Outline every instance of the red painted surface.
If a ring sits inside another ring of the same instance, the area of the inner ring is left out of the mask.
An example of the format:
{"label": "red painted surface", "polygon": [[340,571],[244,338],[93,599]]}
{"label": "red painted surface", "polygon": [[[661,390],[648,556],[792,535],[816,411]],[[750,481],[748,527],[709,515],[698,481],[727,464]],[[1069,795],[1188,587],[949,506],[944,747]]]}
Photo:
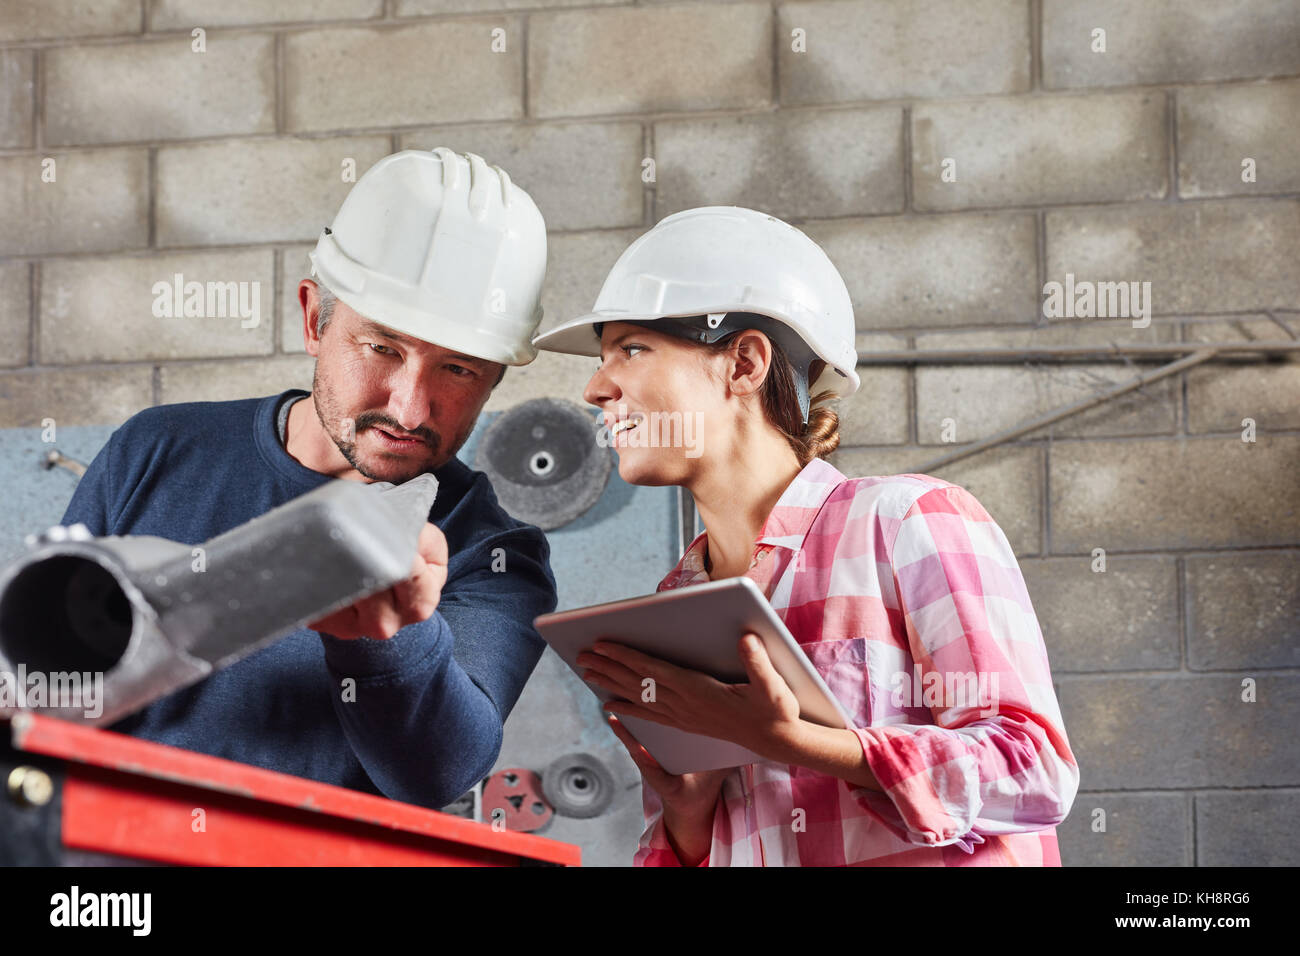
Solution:
{"label": "red painted surface", "polygon": [[170,863],[209,865],[516,865],[525,860],[580,865],[580,847],[528,834],[500,831],[489,825],[375,796],[34,714],[20,714],[11,720],[15,748],[67,760],[63,797],[63,837],[66,846]]}

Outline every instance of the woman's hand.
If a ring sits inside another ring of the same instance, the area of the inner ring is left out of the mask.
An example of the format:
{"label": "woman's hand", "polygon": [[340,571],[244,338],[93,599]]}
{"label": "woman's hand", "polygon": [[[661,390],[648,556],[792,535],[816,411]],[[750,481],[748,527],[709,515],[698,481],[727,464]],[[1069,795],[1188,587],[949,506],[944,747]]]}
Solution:
{"label": "woman's hand", "polygon": [[613,731],[626,748],[646,783],[656,791],[665,807],[684,817],[711,815],[720,793],[723,780],[731,772],[731,768],[675,775],[664,770],[616,717],[609,715],[608,720]]}
{"label": "woman's hand", "polygon": [[609,715],[608,720],[615,734],[625,746],[647,785],[657,793],[663,806],[663,820],[668,840],[682,865],[696,865],[710,852],[714,813],[724,779],[731,772],[731,768],[676,775],[666,772],[615,716]]}
{"label": "woman's hand", "polygon": [[739,653],[749,682],[729,685],[701,672],[679,667],[614,642],[598,641],[591,650],[580,653],[576,663],[585,669],[582,679],[613,694],[617,699],[605,703],[605,709],[615,714],[633,716],[691,732],[734,742],[768,759],[783,762],[796,750],[804,728],[796,697],[772,665],[758,636],[746,633],[738,642]]}

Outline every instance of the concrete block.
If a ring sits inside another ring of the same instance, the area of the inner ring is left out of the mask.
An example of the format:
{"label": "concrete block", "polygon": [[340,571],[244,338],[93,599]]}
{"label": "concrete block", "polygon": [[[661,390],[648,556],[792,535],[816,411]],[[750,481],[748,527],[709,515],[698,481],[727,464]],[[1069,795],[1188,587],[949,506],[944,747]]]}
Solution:
{"label": "concrete block", "polygon": [[626,0],[395,0],[394,15],[400,18],[455,13],[485,13],[489,12],[577,6],[591,7],[603,4],[618,5]]}
{"label": "concrete block", "polygon": [[[1266,361],[1242,362],[1216,362],[1190,369],[1183,374],[1187,384],[1188,432],[1242,432],[1247,426],[1242,423],[1248,418],[1253,420],[1255,428],[1273,431],[1300,428],[1300,354],[1290,353]],[[1187,323],[1185,329],[1186,341],[1208,343],[1266,341],[1290,341],[1287,333],[1274,322],[1262,316],[1243,316],[1224,320]]]}
{"label": "concrete block", "polygon": [[0,428],[43,428],[45,419],[53,419],[56,426],[120,424],[137,412],[152,405],[152,368],[146,364],[113,368],[108,366],[58,369],[28,369],[0,373]]}
{"label": "concrete block", "polygon": [[[590,312],[608,274],[622,253],[634,240],[648,230],[645,226],[632,229],[577,233],[548,236],[548,265],[541,296],[543,315],[538,332],[546,331],[563,322]],[[590,361],[593,372],[598,362],[593,357]]]}
{"label": "concrete block", "polygon": [[1192,824],[1188,797],[1180,793],[1100,793],[1081,791],[1077,795],[1069,816],[1057,829],[1062,866],[1114,867],[1119,866],[1193,866]]}
{"label": "concrete block", "polygon": [[42,269],[40,312],[40,360],[44,365],[264,354],[273,351],[273,252],[253,250],[191,253],[148,257],[84,258],[44,262]]}
{"label": "concrete block", "polygon": [[[1300,8],[1290,0],[1148,0],[1142,3],[1108,0],[1079,3],[1069,0],[1042,0],[1042,77],[1044,88],[1081,87],[1194,82],[1300,73]],[[1105,52],[1095,52],[1094,29],[1105,29]]]}
{"label": "concrete block", "polygon": [[853,301],[858,329],[926,327],[1032,321],[1040,300],[1036,277],[1035,223],[1031,214],[965,214],[961,215],[889,217],[809,223],[801,228],[824,248],[844,278]]}
{"label": "concrete block", "polygon": [[1181,662],[1177,567],[1173,556],[1116,556],[1106,558],[1104,568],[1090,556],[1029,560],[1020,564],[1044,637],[1053,673],[1177,669]]}
{"label": "concrete block", "polygon": [[[932,365],[916,369],[918,438],[922,444],[942,442],[950,420],[958,443],[978,441],[1136,378],[1137,372],[1121,364],[1067,363],[1028,367],[1012,365]],[[1173,375],[1026,434],[1024,438],[1168,434],[1176,431],[1178,387]]]}
{"label": "concrete block", "polygon": [[1193,670],[1251,669],[1300,666],[1300,554],[1294,551],[1235,553],[1186,557],[1189,667]]}
{"label": "concrete block", "polygon": [[1209,200],[1182,204],[1143,204],[1047,211],[1046,218],[1047,281],[1065,282],[1068,272],[1078,281],[1149,281],[1153,315],[1294,308],[1300,297],[1300,270],[1294,267],[1300,256],[1300,200]]}
{"label": "concrete block", "polygon": [[662,121],[654,126],[654,155],[656,163],[655,208],[656,220],[679,210],[706,205],[736,205],[755,208],[783,219],[794,219],[899,212],[903,209],[901,110],[888,107],[864,110],[826,111],[797,110],[736,117]]}
{"label": "concrete block", "polygon": [[642,181],[642,162],[646,155],[641,123],[551,123],[539,125],[454,126],[402,134],[400,149],[427,149],[447,145],[459,152],[474,152],[505,171],[514,183],[524,189],[538,206],[550,231],[632,226],[642,223],[645,185]]}
{"label": "concrete block", "polygon": [[215,33],[207,39],[204,53],[192,50],[190,37],[103,46],[73,46],[50,49],[44,56],[44,113],[46,142],[55,145],[112,143],[265,133],[275,131],[274,39],[269,35]]}
{"label": "concrete block", "polygon": [[69,37],[139,33],[142,28],[142,0],[104,0],[90,4],[82,0],[5,0],[4,15],[0,20],[0,42]]}
{"label": "concrete block", "polygon": [[[883,0],[819,0],[815,2],[786,2],[778,5],[777,42],[781,103],[794,104],[1025,92],[1030,86],[1030,37],[1029,8],[1016,0],[926,0],[903,5]],[[801,39],[804,52],[795,52]]]}
{"label": "concrete block", "polygon": [[[866,366],[858,369],[861,384],[857,392],[845,399],[839,400],[835,407],[839,417],[841,444],[846,446],[904,444],[909,441],[909,424],[912,419],[911,406],[912,387],[910,370],[901,366]],[[875,334],[858,336],[856,347],[859,355],[877,351],[890,351],[906,349],[906,339],[901,336]]]}
{"label": "concrete block", "polygon": [[914,204],[918,210],[946,210],[964,208],[1162,198],[1168,191],[1168,152],[1165,95],[1157,91],[1108,95],[1015,97],[917,104],[912,111],[912,172]]}
{"label": "concrete block", "polygon": [[5,345],[0,351],[0,366],[25,366],[29,360],[30,324],[30,265],[21,261],[0,262],[0,339]]}
{"label": "concrete block", "polygon": [[1053,443],[1050,460],[1052,551],[1056,553],[1088,553],[1100,546],[1108,551],[1164,549],[1287,546],[1300,542],[1300,503],[1280,493],[1281,488],[1293,488],[1300,459],[1300,436],[1269,436],[1255,443],[1245,443],[1235,436],[1202,439],[1180,438]]}
{"label": "concrete block", "polygon": [[[497,16],[479,19],[461,19],[377,28],[330,28],[290,34],[284,40],[285,128],[292,132],[373,128],[480,120],[517,119],[523,116],[523,32],[520,18]],[[494,44],[505,44],[501,52],[494,51]]]}
{"label": "concrete block", "polygon": [[325,21],[375,18],[383,15],[384,0],[277,0],[273,5],[261,0],[225,0],[217,5],[201,0],[148,0],[152,5],[150,12],[151,30],[188,30],[197,26],[209,27],[284,22]]}
{"label": "concrete block", "polygon": [[309,356],[281,356],[261,359],[165,364],[160,367],[161,404],[197,401],[228,401],[276,394],[290,388],[311,389],[315,360]]}
{"label": "concrete block", "polygon": [[352,168],[354,179],[359,179],[369,167],[392,150],[387,136],[315,139],[290,138],[162,147],[157,153],[157,240],[158,246],[224,244],[316,240],[325,226],[332,222],[353,182],[344,180],[345,169]]}
{"label": "concrete block", "polygon": [[33,144],[34,68],[35,56],[32,51],[19,49],[0,50],[0,148],[20,148],[29,147]]}
{"label": "concrete block", "polygon": [[768,105],[771,95],[771,6],[765,3],[687,4],[658,7],[625,7],[539,13],[529,17],[528,96],[530,115],[541,117],[706,109],[742,109]]}
{"label": "concrete block", "polygon": [[[1178,195],[1188,197],[1265,194],[1300,191],[1300,125],[1294,121],[1300,114],[1300,79],[1265,83],[1190,87],[1178,90]],[[1242,167],[1247,158],[1253,162],[1249,170]],[[1243,176],[1253,177],[1253,181],[1243,181]]]}
{"label": "concrete block", "polygon": [[0,222],[23,224],[21,229],[9,228],[0,233],[0,255],[35,255],[118,251],[145,247],[148,242],[148,158],[146,149],[100,149],[0,157]]}
{"label": "concrete block", "polygon": [[1300,783],[1300,747],[1294,729],[1300,719],[1300,678],[1286,675],[1258,675],[1255,703],[1244,702],[1240,676],[1176,676],[1164,677],[1062,677],[1058,683],[1058,697],[1071,746],[1089,786],[1099,789],[1171,789],[1205,787],[1292,787]]}
{"label": "concrete block", "polygon": [[[1300,791],[1284,789],[1254,792],[1198,793],[1195,799],[1197,865],[1205,867],[1232,866],[1273,867],[1295,867],[1300,865],[1300,845],[1288,837],[1300,807]],[[1225,916],[1230,912],[1236,915],[1249,912],[1248,904],[1219,907]],[[1293,757],[1299,756],[1293,746],[1290,751]]]}
{"label": "concrete block", "polygon": [[280,311],[281,342],[280,350],[287,353],[305,353],[302,310],[298,300],[298,285],[302,279],[311,278],[309,254],[315,247],[314,243],[287,247],[278,251],[279,263],[280,289],[277,298]]}

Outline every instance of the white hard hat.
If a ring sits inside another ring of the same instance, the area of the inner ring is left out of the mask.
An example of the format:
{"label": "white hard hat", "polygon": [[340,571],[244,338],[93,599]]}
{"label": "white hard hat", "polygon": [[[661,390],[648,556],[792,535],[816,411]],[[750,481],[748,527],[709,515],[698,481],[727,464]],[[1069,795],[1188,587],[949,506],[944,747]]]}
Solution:
{"label": "white hard hat", "polygon": [[480,156],[439,147],[430,151],[406,150],[385,157],[369,168],[349,191],[331,227],[325,228],[311,256],[313,274],[338,298],[360,314],[404,334],[463,353],[507,365],[525,365],[538,354],[529,340],[541,320],[540,292],[546,265],[545,221],[527,192],[512,183],[502,168],[488,165]]}
{"label": "white hard hat", "polygon": [[[802,231],[763,212],[736,206],[710,206],[686,210],[666,217],[627,247],[611,270],[590,313],[566,322],[532,339],[538,349],[598,357],[601,351],[597,326],[610,322],[659,322],[661,331],[709,343],[744,328],[759,328],[780,344],[803,379],[799,381],[801,408],[807,421],[807,394],[829,389],[841,398],[853,394],[861,384],[856,370],[855,325],[850,296],[841,275],[822,249]],[[806,378],[809,364],[819,357],[828,365],[811,388]]]}

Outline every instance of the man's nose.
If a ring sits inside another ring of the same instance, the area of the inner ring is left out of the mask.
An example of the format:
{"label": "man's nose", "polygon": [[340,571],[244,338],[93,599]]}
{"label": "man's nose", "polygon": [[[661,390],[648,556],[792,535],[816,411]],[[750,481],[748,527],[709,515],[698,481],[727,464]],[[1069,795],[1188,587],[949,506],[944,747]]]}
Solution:
{"label": "man's nose", "polygon": [[390,416],[407,433],[416,433],[432,415],[433,387],[429,376],[420,363],[404,363],[402,368],[394,373],[390,383],[390,397],[387,410]]}

